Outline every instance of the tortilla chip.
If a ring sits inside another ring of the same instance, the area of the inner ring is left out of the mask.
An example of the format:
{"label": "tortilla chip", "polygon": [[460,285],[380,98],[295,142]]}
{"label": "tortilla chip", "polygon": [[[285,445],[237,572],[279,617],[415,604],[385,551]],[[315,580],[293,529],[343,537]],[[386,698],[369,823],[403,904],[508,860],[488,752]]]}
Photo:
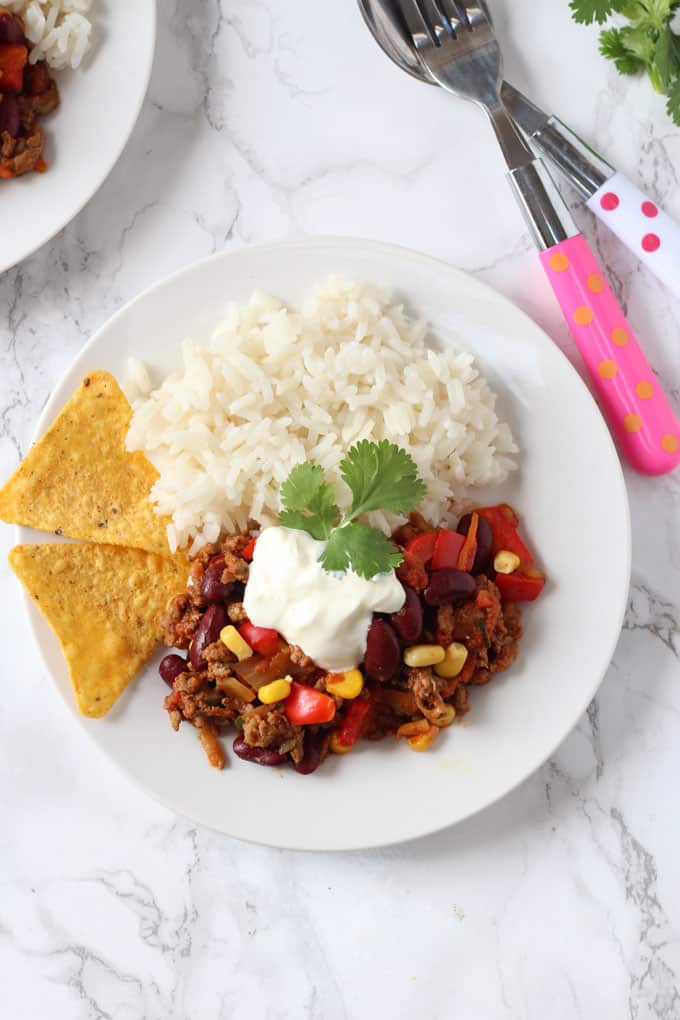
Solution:
{"label": "tortilla chip", "polygon": [[130,405],[114,378],[108,372],[98,371],[88,375],[42,438],[36,443],[0,493],[0,520],[89,541],[139,548],[155,553],[170,554],[165,530],[170,519],[154,512],[148,495],[158,475],[143,453],[126,451],[125,441],[132,414]]}
{"label": "tortilla chip", "polygon": [[160,636],[160,616],[172,596],[186,588],[187,560],[183,555],[174,558],[162,557],[140,550],[108,545],[56,543],[19,545],[9,553],[10,564],[58,638],[67,662],[79,710],[86,716],[100,717],[110,709],[151,654]]}

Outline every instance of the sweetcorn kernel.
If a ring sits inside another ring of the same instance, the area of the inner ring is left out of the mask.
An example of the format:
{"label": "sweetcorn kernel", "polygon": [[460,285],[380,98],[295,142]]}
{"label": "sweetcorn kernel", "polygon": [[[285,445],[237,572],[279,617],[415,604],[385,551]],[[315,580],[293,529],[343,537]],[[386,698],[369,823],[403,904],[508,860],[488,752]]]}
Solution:
{"label": "sweetcorn kernel", "polygon": [[347,700],[355,699],[362,692],[364,685],[364,679],[363,675],[359,669],[352,669],[340,674],[332,674],[333,678],[326,681],[326,691],[330,694],[341,697]]}
{"label": "sweetcorn kernel", "polygon": [[432,744],[436,738],[440,730],[435,726],[431,725],[426,733],[410,737],[407,742],[412,749],[419,752],[427,750]]}
{"label": "sweetcorn kernel", "polygon": [[443,647],[439,645],[430,645],[423,644],[411,646],[405,649],[403,655],[403,660],[406,665],[410,667],[425,667],[437,664],[443,661],[445,657],[445,651]]}
{"label": "sweetcorn kernel", "polygon": [[352,749],[351,746],[346,746],[340,743],[339,738],[339,734],[337,730],[334,730],[331,734],[329,744],[329,750],[333,753],[340,754],[344,754],[348,752]]}
{"label": "sweetcorn kernel", "polygon": [[292,678],[289,676],[278,679],[262,686],[258,692],[258,698],[264,704],[272,704],[286,699],[289,695],[291,691]]}
{"label": "sweetcorn kernel", "polygon": [[520,565],[521,561],[519,557],[514,553],[507,550],[500,550],[496,555],[494,559],[494,568],[497,573],[510,574],[516,571]]}
{"label": "sweetcorn kernel", "polygon": [[429,730],[430,724],[425,718],[421,718],[402,724],[396,731],[396,738],[406,737],[409,738],[420,735],[425,735]]}
{"label": "sweetcorn kernel", "polygon": [[433,720],[433,725],[440,729],[450,726],[453,722],[456,716],[456,712],[453,705],[447,704],[445,712],[435,720]]}
{"label": "sweetcorn kernel", "polygon": [[239,633],[233,625],[228,625],[220,631],[220,639],[227,648],[236,656],[239,661],[243,661],[253,655],[253,650]]}
{"label": "sweetcorn kernel", "polygon": [[468,655],[468,651],[466,646],[457,642],[452,642],[446,649],[444,659],[434,667],[434,672],[439,676],[443,678],[453,678],[459,675],[465,665]]}

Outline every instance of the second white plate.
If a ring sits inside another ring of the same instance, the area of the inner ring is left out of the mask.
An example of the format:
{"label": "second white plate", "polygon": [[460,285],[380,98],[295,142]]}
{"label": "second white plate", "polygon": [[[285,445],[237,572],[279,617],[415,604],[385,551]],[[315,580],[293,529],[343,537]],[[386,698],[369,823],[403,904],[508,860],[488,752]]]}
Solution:
{"label": "second white plate", "polygon": [[16,264],[49,240],[72,220],[100,187],[122,152],[134,127],[146,93],[153,60],[156,28],[155,0],[99,0],[93,5],[92,19],[95,24],[92,49],[79,69],[53,72],[61,95],[61,108],[41,121],[47,135],[46,158],[49,168],[45,174],[32,173],[10,181],[0,181],[0,272]]}

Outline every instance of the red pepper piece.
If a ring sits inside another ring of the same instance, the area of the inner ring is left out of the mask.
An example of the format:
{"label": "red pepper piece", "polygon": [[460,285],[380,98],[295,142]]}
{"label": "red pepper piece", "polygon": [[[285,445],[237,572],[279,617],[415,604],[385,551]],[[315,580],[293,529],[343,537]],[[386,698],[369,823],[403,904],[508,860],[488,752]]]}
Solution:
{"label": "red pepper piece", "polygon": [[533,563],[533,556],[517,533],[518,518],[513,508],[506,504],[501,504],[494,507],[479,507],[476,512],[487,521],[492,530],[493,541],[492,552],[494,556],[501,550],[505,550],[515,553],[519,558],[522,565],[528,565]]}
{"label": "red pepper piece", "polygon": [[406,550],[412,558],[420,561],[424,567],[432,558],[434,553],[438,532],[433,530],[418,535],[407,544]]}
{"label": "red pepper piece", "polygon": [[28,56],[27,46],[20,44],[1,44],[0,49],[0,93],[13,93],[21,91],[23,84],[23,75]]}
{"label": "red pepper piece", "polygon": [[338,731],[337,738],[339,744],[346,748],[352,747],[363,735],[366,729],[372,705],[372,699],[370,695],[355,699],[349,702],[343,721]]}
{"label": "red pepper piece", "polygon": [[320,724],[330,722],[334,718],[336,709],[334,700],[328,695],[309,686],[295,682],[291,686],[291,692],[284,704],[287,718],[293,725],[303,725]]}
{"label": "red pepper piece", "polygon": [[532,601],[536,599],[543,589],[545,582],[545,576],[538,570],[530,565],[521,566],[511,574],[498,573],[495,578],[495,582],[503,598],[511,602]]}
{"label": "red pepper piece", "polygon": [[465,541],[465,536],[448,529],[442,529],[437,534],[431,564],[432,570],[449,569],[457,569],[459,556]]}
{"label": "red pepper piece", "polygon": [[252,561],[257,540],[258,536],[254,536],[248,543],[244,549],[242,553],[242,558],[248,561]]}
{"label": "red pepper piece", "polygon": [[470,525],[459,555],[456,568],[463,571],[471,572],[474,564],[477,551],[477,536],[479,516],[477,512],[472,512]]}
{"label": "red pepper piece", "polygon": [[238,627],[239,633],[250,646],[261,655],[266,656],[274,655],[278,649],[279,637],[278,631],[274,629],[264,628],[253,625],[250,621],[246,621]]}

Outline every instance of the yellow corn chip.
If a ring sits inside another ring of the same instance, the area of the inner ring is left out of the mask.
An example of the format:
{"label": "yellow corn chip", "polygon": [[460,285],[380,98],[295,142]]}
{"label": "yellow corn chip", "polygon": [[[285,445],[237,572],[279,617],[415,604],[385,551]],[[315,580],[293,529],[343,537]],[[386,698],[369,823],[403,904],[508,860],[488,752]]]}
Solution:
{"label": "yellow corn chip", "polygon": [[173,558],[159,556],[137,549],[106,545],[56,543],[20,545],[10,551],[10,564],[58,638],[65,656],[79,709],[85,716],[100,717],[110,709],[151,654],[160,636],[159,619],[170,598],[186,587],[187,561],[183,555]]}
{"label": "yellow corn chip", "polygon": [[84,540],[139,548],[167,555],[169,551],[166,535],[167,518],[155,513],[149,498],[150,489],[159,475],[142,453],[126,451],[125,441],[132,413],[129,403],[113,377],[108,372],[96,371],[87,376],[45,434],[32,448],[22,463],[0,492],[0,520]]}

